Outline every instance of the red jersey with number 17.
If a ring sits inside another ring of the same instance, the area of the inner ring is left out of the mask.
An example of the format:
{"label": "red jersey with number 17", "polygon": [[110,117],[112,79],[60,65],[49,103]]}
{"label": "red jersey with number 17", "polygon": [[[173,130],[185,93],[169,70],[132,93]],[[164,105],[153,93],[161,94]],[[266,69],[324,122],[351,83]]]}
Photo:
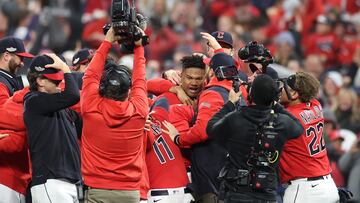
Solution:
{"label": "red jersey with number 17", "polygon": [[325,146],[325,142],[323,136],[324,121],[321,104],[315,99],[307,103],[301,103],[287,107],[287,110],[300,120],[305,130],[303,134],[299,137],[286,142],[280,160],[280,172],[281,182],[284,183],[295,179],[321,176],[329,174],[331,170]]}
{"label": "red jersey with number 17", "polygon": [[163,126],[162,121],[169,121],[169,104],[167,98],[161,98],[154,103],[152,110],[155,113],[151,114],[153,124],[151,126],[150,132],[147,133],[148,139],[147,146],[146,159],[146,163],[148,171],[149,177],[150,189],[159,189],[170,188],[185,187],[189,182],[188,177],[186,171],[184,160],[180,150],[171,139],[168,134],[167,134],[162,131]]}

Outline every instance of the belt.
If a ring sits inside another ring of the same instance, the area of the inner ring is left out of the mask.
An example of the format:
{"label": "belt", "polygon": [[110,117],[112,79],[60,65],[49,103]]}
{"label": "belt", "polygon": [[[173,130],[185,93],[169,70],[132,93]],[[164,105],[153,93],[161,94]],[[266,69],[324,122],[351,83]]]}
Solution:
{"label": "belt", "polygon": [[[163,190],[155,190],[150,192],[150,195],[153,196],[165,196],[170,195],[169,190],[165,189]],[[191,192],[188,188],[184,188],[183,191],[185,193],[191,193]]]}
{"label": "belt", "polygon": [[324,179],[324,176],[316,176],[318,177],[313,177],[307,178],[307,181],[312,181]]}
{"label": "belt", "polygon": [[311,181],[322,180],[329,179],[330,177],[329,173],[328,175],[320,176],[305,178],[301,178],[292,180],[288,182],[288,186],[289,185],[294,181]]}

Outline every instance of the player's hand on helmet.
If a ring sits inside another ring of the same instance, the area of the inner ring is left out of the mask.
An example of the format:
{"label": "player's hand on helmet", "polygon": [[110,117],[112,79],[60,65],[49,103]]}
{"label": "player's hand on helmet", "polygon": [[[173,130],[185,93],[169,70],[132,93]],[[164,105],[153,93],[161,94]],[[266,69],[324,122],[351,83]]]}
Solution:
{"label": "player's hand on helmet", "polygon": [[211,34],[204,32],[200,32],[201,35],[203,39],[207,40],[209,44],[208,45],[215,50],[220,49],[222,48],[220,44],[217,41]]}
{"label": "player's hand on helmet", "polygon": [[9,134],[0,134],[0,139],[4,138],[9,136]]}
{"label": "player's hand on helmet", "polygon": [[179,134],[178,130],[169,122],[165,120],[165,121],[162,122],[163,126],[164,124],[165,130],[163,127],[162,131],[166,133],[170,136],[171,140],[174,141],[175,136]]}
{"label": "player's hand on helmet", "polygon": [[229,95],[228,100],[234,104],[239,101],[240,97],[242,94],[242,93],[243,92],[239,91],[236,93],[232,88],[229,93]]}
{"label": "player's hand on helmet", "polygon": [[169,91],[176,94],[179,100],[184,104],[188,105],[192,105],[192,106],[194,105],[194,101],[190,98],[180,86],[174,86],[172,87],[171,87]]}
{"label": "player's hand on helmet", "polygon": [[179,71],[170,69],[170,70],[165,71],[163,74],[164,79],[171,81],[172,83],[176,85],[180,85],[181,77],[181,72]]}
{"label": "player's hand on helmet", "polygon": [[45,55],[53,59],[54,63],[45,65],[46,68],[53,68],[64,72],[65,73],[70,73],[71,71],[68,65],[57,56],[56,54],[52,53],[49,53],[45,54]]}

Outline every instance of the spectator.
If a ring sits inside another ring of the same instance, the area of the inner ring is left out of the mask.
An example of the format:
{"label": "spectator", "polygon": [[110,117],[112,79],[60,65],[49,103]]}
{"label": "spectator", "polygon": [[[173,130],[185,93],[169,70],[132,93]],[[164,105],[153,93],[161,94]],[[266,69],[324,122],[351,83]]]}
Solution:
{"label": "spectator", "polygon": [[334,111],[337,105],[337,97],[341,88],[343,85],[343,80],[342,76],[339,72],[335,71],[328,71],[330,72],[326,73],[323,83],[322,90],[323,90],[322,93],[323,93],[322,98],[324,103],[324,107],[329,108],[333,111]]}
{"label": "spectator", "polygon": [[335,108],[335,114],[337,118],[339,125],[341,129],[347,129],[352,131],[356,134],[360,133],[360,116],[359,111],[357,94],[351,89],[341,88],[343,89],[340,89],[338,94],[336,98],[337,102],[337,104]]}
{"label": "spectator", "polygon": [[275,56],[275,62],[276,62],[281,65],[286,66],[288,62],[289,62],[291,58],[298,58],[294,49],[295,47],[295,40],[293,36],[290,32],[281,32],[275,37],[275,41],[276,49],[274,56]]}
{"label": "spectator", "polygon": [[354,195],[350,202],[359,202],[360,200],[360,147],[360,141],[358,138],[353,144],[350,150],[347,152],[340,158],[339,163],[340,170],[345,174],[347,175],[347,187]]}

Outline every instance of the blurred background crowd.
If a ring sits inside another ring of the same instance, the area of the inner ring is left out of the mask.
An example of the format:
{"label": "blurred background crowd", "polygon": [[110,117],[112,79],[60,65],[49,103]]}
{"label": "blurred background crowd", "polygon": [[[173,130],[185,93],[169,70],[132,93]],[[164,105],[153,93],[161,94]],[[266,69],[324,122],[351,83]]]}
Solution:
{"label": "blurred background crowd", "polygon": [[[207,53],[207,45],[201,40],[200,31],[211,32],[217,30],[231,32],[236,52],[248,42],[254,40],[265,45],[271,52],[275,60],[274,68],[279,71],[279,75],[303,70],[311,73],[321,81],[322,87],[319,98],[323,105],[326,123],[323,130],[333,170],[333,178],[338,186],[350,186],[358,190],[353,192],[360,193],[360,114],[359,110],[360,100],[360,31],[360,0],[193,0],[137,0],[136,5],[138,11],[148,18],[148,27],[146,32],[150,37],[150,43],[146,48],[147,70],[147,79],[158,78],[165,69],[180,69],[180,59],[195,52]],[[104,38],[102,27],[111,20],[110,14],[111,0],[0,0],[0,38],[10,34],[23,40],[28,51],[35,55],[51,51],[64,56],[70,65],[74,64],[72,60],[74,53],[83,48],[97,49]],[[119,48],[113,47],[110,54],[120,63],[132,66],[132,56],[121,53]],[[19,74],[28,72],[25,64]]]}

